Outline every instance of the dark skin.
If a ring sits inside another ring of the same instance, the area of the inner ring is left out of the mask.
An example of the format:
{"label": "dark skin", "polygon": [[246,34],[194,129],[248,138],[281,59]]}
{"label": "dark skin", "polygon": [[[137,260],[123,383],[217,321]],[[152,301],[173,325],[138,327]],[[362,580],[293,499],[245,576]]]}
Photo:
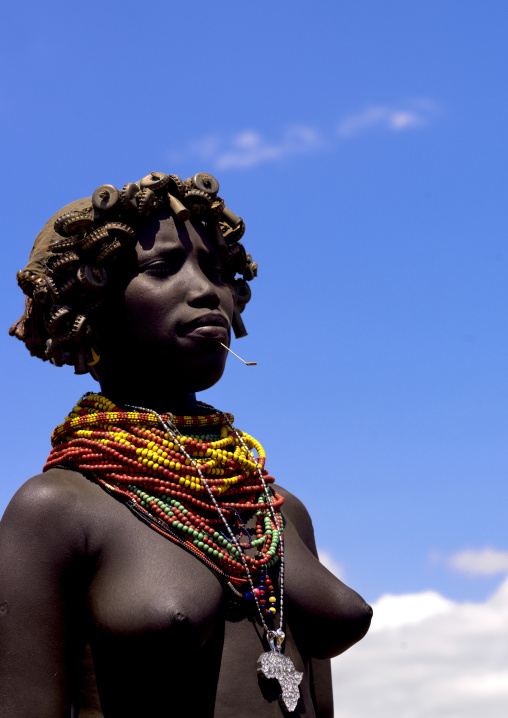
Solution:
{"label": "dark skin", "polygon": [[[267,648],[258,616],[248,610],[232,607],[227,589],[204,564],[142,523],[128,508],[89,479],[71,470],[53,469],[28,481],[13,498],[0,524],[0,713],[4,718],[98,718],[125,718],[145,716],[199,716],[203,718],[248,718],[286,715],[277,699],[278,687],[256,675],[256,660]],[[97,328],[102,356],[96,370],[104,394],[117,402],[177,413],[203,413],[194,393],[213,385],[223,373],[227,353],[218,342],[229,344],[233,302],[230,287],[222,282],[218,254],[200,225],[176,225],[171,217],[162,216],[141,232],[136,250],[138,266],[126,275],[122,294],[103,311]],[[286,567],[285,593],[286,629],[285,652],[305,675],[300,687],[301,697],[293,716],[333,717],[329,658],[346,650],[367,632],[372,612],[360,596],[332,575],[317,559],[311,520],[302,502],[281,488],[284,500]]]}

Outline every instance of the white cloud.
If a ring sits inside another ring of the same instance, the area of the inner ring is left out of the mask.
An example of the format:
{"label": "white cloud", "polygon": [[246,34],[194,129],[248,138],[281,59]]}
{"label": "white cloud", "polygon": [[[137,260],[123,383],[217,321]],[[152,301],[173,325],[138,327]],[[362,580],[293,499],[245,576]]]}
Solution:
{"label": "white cloud", "polygon": [[465,574],[471,577],[481,577],[508,574],[508,551],[500,551],[488,547],[481,549],[468,549],[452,554],[448,556],[434,550],[430,555],[431,562],[436,563],[442,563],[456,572]]}
{"label": "white cloud", "polygon": [[435,115],[441,111],[441,107],[433,99],[426,97],[413,97],[408,100],[408,104],[413,107],[417,108],[426,112],[430,114]]}
{"label": "white cloud", "polygon": [[344,140],[365,131],[380,126],[399,133],[410,128],[426,126],[438,111],[437,104],[427,98],[412,98],[399,107],[384,105],[371,106],[360,113],[343,118],[338,127],[338,133],[332,129],[323,131],[307,124],[289,126],[274,138],[267,138],[255,129],[247,128],[231,136],[214,134],[195,139],[176,151],[167,154],[169,162],[175,164],[192,160],[203,161],[210,170],[249,169],[264,163],[276,162],[283,159],[325,150],[332,151],[338,147],[338,139]]}
{"label": "white cloud", "polygon": [[339,123],[338,130],[339,137],[346,139],[365,131],[377,127],[383,127],[393,131],[398,132],[417,127],[422,127],[428,124],[433,116],[437,111],[437,105],[432,101],[425,98],[417,98],[409,101],[404,106],[396,107],[385,105],[378,105],[369,107],[360,113],[348,116]]}
{"label": "white cloud", "polygon": [[251,130],[242,132],[233,137],[229,143],[215,156],[215,166],[220,169],[241,168],[253,167],[261,163],[273,161],[318,149],[322,143],[319,133],[314,129],[308,126],[294,126],[287,129],[277,141],[268,141],[260,134]]}
{"label": "white cloud", "polygon": [[371,631],[376,631],[408,625],[416,625],[430,617],[450,611],[454,606],[453,602],[444,598],[434,591],[428,591],[417,594],[395,595],[384,595],[376,602],[376,620],[372,623]]}
{"label": "white cloud", "polygon": [[219,150],[221,142],[219,136],[210,135],[198,139],[191,142],[189,146],[189,150],[191,154],[200,156],[204,159],[213,158]]}
{"label": "white cloud", "polygon": [[384,596],[374,604],[374,617],[371,630],[363,641],[332,661],[336,718],[365,718],[370,715],[379,718],[477,718],[482,715],[491,718],[506,718],[508,701],[508,578],[494,595],[483,603],[458,603],[447,599],[434,592],[397,596]]}
{"label": "white cloud", "polygon": [[476,550],[470,549],[454,554],[448,558],[448,565],[457,572],[465,573],[474,576],[482,575],[487,576],[508,573],[508,552],[495,550],[490,548],[485,548],[481,550]]}
{"label": "white cloud", "polygon": [[277,161],[289,157],[315,151],[321,149],[325,144],[319,132],[315,128],[305,125],[295,125],[287,128],[278,139],[269,140],[260,133],[252,129],[246,129],[228,138],[212,135],[197,139],[189,143],[187,147],[180,151],[173,152],[168,155],[168,160],[173,163],[185,161],[190,157],[205,161],[210,168],[219,170],[230,169],[247,169],[264,163]]}

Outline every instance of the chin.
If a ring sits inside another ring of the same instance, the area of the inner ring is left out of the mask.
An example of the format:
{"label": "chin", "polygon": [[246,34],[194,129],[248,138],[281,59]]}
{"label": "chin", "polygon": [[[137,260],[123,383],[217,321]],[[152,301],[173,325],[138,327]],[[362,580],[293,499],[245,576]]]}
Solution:
{"label": "chin", "polygon": [[197,353],[195,350],[191,352],[180,352],[166,354],[158,353],[157,358],[154,352],[150,354],[150,362],[144,362],[143,374],[151,377],[155,382],[159,376],[163,384],[167,378],[171,377],[173,383],[177,383],[179,390],[189,393],[199,392],[210,388],[216,384],[224,374],[226,361],[226,351],[220,347],[220,351]]}
{"label": "chin", "polygon": [[191,391],[196,392],[200,392],[208,389],[215,385],[220,380],[224,373],[225,365],[220,366],[222,367],[215,367],[212,369],[208,368],[208,370],[198,371],[191,377],[189,377],[189,383],[192,387]]}

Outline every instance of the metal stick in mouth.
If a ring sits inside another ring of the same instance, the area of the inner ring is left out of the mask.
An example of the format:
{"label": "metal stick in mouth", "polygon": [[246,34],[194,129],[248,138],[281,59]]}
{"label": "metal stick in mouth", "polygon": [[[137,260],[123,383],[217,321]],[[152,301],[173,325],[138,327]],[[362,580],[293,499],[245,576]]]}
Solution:
{"label": "metal stick in mouth", "polygon": [[247,366],[253,366],[257,365],[257,362],[247,362],[240,357],[228,347],[220,341],[219,344],[241,361]]}

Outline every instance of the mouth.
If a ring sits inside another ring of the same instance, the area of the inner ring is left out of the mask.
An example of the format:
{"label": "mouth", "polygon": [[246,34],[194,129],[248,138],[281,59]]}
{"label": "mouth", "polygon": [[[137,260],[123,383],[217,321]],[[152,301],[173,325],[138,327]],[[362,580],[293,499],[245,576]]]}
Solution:
{"label": "mouth", "polygon": [[190,334],[207,338],[215,339],[225,337],[229,338],[229,334],[230,324],[227,318],[223,315],[217,312],[208,312],[181,326],[181,332],[184,336]]}

